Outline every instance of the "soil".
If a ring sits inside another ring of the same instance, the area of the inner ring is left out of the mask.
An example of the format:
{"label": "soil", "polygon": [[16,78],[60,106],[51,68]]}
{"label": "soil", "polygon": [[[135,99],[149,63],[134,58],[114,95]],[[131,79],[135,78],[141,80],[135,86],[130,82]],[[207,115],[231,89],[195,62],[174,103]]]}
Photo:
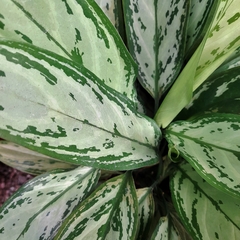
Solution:
{"label": "soil", "polygon": [[0,206],[21,186],[29,180],[35,177],[27,173],[24,173],[8,166],[0,162]]}

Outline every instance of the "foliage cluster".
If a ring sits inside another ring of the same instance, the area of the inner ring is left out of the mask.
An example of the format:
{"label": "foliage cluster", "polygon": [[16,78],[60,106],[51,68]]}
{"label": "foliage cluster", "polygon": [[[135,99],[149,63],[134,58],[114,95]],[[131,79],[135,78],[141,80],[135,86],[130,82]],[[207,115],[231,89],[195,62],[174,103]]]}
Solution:
{"label": "foliage cluster", "polygon": [[240,162],[240,65],[240,28],[240,15],[239,0],[170,0],[64,0],[60,1],[38,0],[0,0],[0,120],[0,161],[21,170],[37,176],[22,187],[0,208],[0,239],[153,239],[240,239],[240,186],[239,182]]}

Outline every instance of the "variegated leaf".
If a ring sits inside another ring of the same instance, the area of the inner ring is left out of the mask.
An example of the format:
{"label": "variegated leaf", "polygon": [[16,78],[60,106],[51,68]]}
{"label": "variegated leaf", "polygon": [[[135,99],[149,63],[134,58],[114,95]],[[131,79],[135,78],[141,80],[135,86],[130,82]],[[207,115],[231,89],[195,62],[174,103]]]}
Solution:
{"label": "variegated leaf", "polygon": [[199,62],[193,87],[193,90],[197,89],[207,78],[212,72],[216,69],[240,46],[240,31],[239,27],[240,21],[239,4],[239,0],[220,0],[219,3],[219,7],[210,31]]}
{"label": "variegated leaf", "polygon": [[197,49],[198,44],[199,45],[203,38],[206,32],[212,17],[211,10],[214,5],[214,0],[208,0],[204,1],[200,0],[193,0],[195,1],[190,1],[190,10],[188,23],[187,32],[187,37],[186,50],[191,52]]}
{"label": "variegated leaf", "polygon": [[240,93],[239,89],[240,83],[240,67],[235,67],[228,70],[219,72],[210,76],[208,80],[203,83],[194,93],[192,101],[186,106],[180,114],[179,119],[185,119],[197,114],[213,112],[212,113],[218,112],[221,113],[229,113],[240,114]]}
{"label": "variegated leaf", "polygon": [[0,38],[8,40],[27,42],[39,47],[49,50],[73,60],[78,64],[82,64],[100,78],[106,84],[129,97],[133,101],[135,101],[135,90],[133,85],[137,69],[135,64],[114,27],[93,0],[67,0],[61,1],[37,0],[33,1],[29,0],[0,0]]}
{"label": "variegated leaf", "polygon": [[185,226],[193,238],[194,239],[216,239],[220,240],[233,239],[238,239],[240,235],[240,210],[239,199],[234,198],[216,189],[210,185],[204,180],[193,170],[189,164],[184,165],[179,167],[179,170],[175,173],[170,182],[172,195],[176,207]]}
{"label": "variegated leaf", "polygon": [[239,27],[240,20],[238,12],[238,8],[239,4],[238,0],[223,0],[219,1],[215,1],[210,14],[214,16],[213,20],[202,42],[191,58],[186,66],[181,73],[161,105],[155,117],[155,119],[159,126],[167,127],[179,113],[191,100],[193,91],[197,89],[221,64],[224,61],[240,46],[240,32]]}
{"label": "variegated leaf", "polygon": [[142,189],[137,189],[137,194],[139,206],[138,210],[139,214],[139,224],[138,240],[144,240],[148,238],[148,236],[149,230],[151,226],[151,222],[153,218],[155,210],[155,206],[154,199],[152,193],[152,189],[150,188],[140,188]]}
{"label": "variegated leaf", "polygon": [[168,141],[179,154],[188,161],[207,182],[213,186],[233,196],[240,197],[240,184],[239,180],[240,164],[240,115],[226,114],[207,114],[195,118],[189,121],[181,121],[173,123],[167,128],[165,133]]}
{"label": "variegated leaf", "polygon": [[[212,21],[208,22],[208,26],[204,26],[208,29],[201,43],[181,72],[173,85],[164,99],[159,108],[154,118],[158,125],[166,128],[179,113],[191,100],[193,91],[193,85],[196,72],[199,61],[210,29],[213,20],[211,17]],[[218,7],[219,1],[214,1],[209,14],[215,16]]]}
{"label": "variegated leaf", "polygon": [[100,7],[108,18],[118,31],[122,37],[123,39],[124,37],[124,28],[122,8],[122,1],[120,0],[95,0],[96,2]]}
{"label": "variegated leaf", "polygon": [[173,82],[178,74],[182,66],[185,46],[186,29],[189,1],[182,1],[176,0],[172,1],[164,0],[153,1],[135,0],[124,0],[123,3],[126,24],[126,29],[129,47],[132,54],[139,66],[139,79],[144,87],[152,96],[156,102],[157,108],[158,106],[159,99],[170,86]]}
{"label": "variegated leaf", "polygon": [[225,60],[217,70],[215,70],[213,74],[217,74],[236,67],[240,67],[240,47],[236,49],[230,56],[230,57]]}
{"label": "variegated leaf", "polygon": [[167,207],[169,212],[170,212],[170,216],[171,222],[176,230],[176,231],[179,235],[179,239],[182,240],[191,240],[193,239],[190,235],[187,230],[184,226],[180,218],[178,213],[177,213],[175,208],[173,204],[172,203],[168,203]]}
{"label": "variegated leaf", "polygon": [[58,169],[71,169],[76,168],[76,165],[66,163],[49,157],[23,147],[14,143],[6,141],[1,141],[0,139],[0,161],[7,165],[19,170],[25,172],[35,175],[38,175],[51,170]]}
{"label": "variegated leaf", "polygon": [[28,44],[19,44],[8,42],[2,42],[0,46],[1,75],[0,82],[1,93],[0,98],[0,137],[52,157],[68,162],[112,170],[132,169],[154,164],[158,162],[157,149],[161,133],[154,121],[137,113],[130,100],[102,83],[96,76],[83,67],[78,66],[64,58],[50,52],[44,51]]}
{"label": "variegated leaf", "polygon": [[23,186],[4,204],[0,210],[0,239],[52,239],[58,230],[62,223],[70,214],[79,203],[88,196],[97,183],[100,173],[98,170],[87,167],[80,167],[70,171],[55,171],[41,175],[33,179]]}
{"label": "variegated leaf", "polygon": [[196,66],[200,56],[203,46],[203,42],[196,51],[185,67],[180,74],[178,78],[164,99],[156,113],[154,117],[155,120],[158,125],[163,128],[166,128],[181,110],[185,106],[189,103],[192,97],[192,91],[193,81],[196,70]]}
{"label": "variegated leaf", "polygon": [[138,220],[138,203],[134,183],[130,172],[126,173],[126,174],[118,176],[109,180],[103,184],[83,202],[80,205],[69,217],[63,224],[54,240],[67,239],[110,239],[108,240],[117,239],[136,239]]}
{"label": "variegated leaf", "polygon": [[168,217],[161,217],[159,223],[154,232],[151,238],[151,240],[158,240],[156,239],[165,240],[181,240],[181,239],[177,231],[172,224]]}

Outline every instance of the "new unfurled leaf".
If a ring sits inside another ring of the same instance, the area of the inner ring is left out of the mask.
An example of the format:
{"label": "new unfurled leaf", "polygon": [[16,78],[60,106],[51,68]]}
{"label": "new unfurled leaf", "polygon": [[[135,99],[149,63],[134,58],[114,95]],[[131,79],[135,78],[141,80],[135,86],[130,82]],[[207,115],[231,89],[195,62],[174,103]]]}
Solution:
{"label": "new unfurled leaf", "polygon": [[238,239],[240,235],[240,210],[239,199],[232,197],[225,193],[214,188],[198,175],[189,164],[184,164],[179,167],[178,171],[172,176],[170,184],[174,204],[181,218],[183,223],[191,235],[195,239],[217,239],[221,240],[230,239]]}
{"label": "new unfurled leaf", "polygon": [[203,40],[177,79],[162,103],[155,117],[155,119],[159,126],[167,127],[179,113],[191,100],[193,91],[194,91],[223,63],[240,45],[240,40],[239,36],[240,32],[239,27],[240,19],[238,15],[238,8],[239,4],[238,0],[228,1],[223,0],[219,1],[214,1],[210,15],[214,15],[212,23],[208,21],[209,27]]}
{"label": "new unfurled leaf", "polygon": [[186,30],[188,10],[189,6],[188,1],[177,1],[179,0],[171,1],[166,0],[158,1],[131,0],[124,0],[123,2],[126,25],[126,30],[130,51],[139,66],[139,79],[144,87],[152,96],[155,99],[157,107],[160,98],[166,91],[174,81],[182,66],[185,47]]}
{"label": "new unfurled leaf", "polygon": [[102,83],[98,78],[85,68],[76,65],[67,59],[27,44],[20,44],[9,42],[1,42],[0,49],[1,72],[0,83],[1,94],[0,99],[0,137],[58,159],[75,164],[79,164],[111,170],[123,170],[136,168],[154,164],[158,162],[157,148],[161,133],[154,121],[143,116],[135,111],[135,108],[130,100]]}
{"label": "new unfurled leaf", "polygon": [[6,141],[0,141],[0,161],[6,164],[7,165],[19,170],[25,172],[35,175],[37,175],[56,169],[72,169],[78,167],[75,165],[66,163],[66,162],[61,161],[49,157],[34,151],[28,149],[14,143]]}
{"label": "new unfurled leaf", "polygon": [[87,68],[95,74],[106,84],[118,91],[122,93],[135,102],[136,98],[135,93],[134,84],[137,68],[126,48],[114,27],[105,15],[97,5],[94,0],[68,0],[60,1],[38,0],[0,0],[0,39],[10,40],[20,42],[26,42],[53,52],[73,60],[79,65],[83,64]]}
{"label": "new unfurled leaf", "polygon": [[54,236],[63,222],[80,202],[86,198],[97,184],[100,174],[99,170],[87,167],[80,167],[70,171],[54,171],[40,175],[33,179],[23,186],[4,204],[0,210],[0,239],[53,239]]}
{"label": "new unfurled leaf", "polygon": [[88,239],[136,239],[138,220],[138,203],[134,183],[130,172],[111,179],[99,186],[94,193],[93,193],[84,201],[80,205],[69,217],[64,223],[60,229],[59,232],[54,240],[58,240]]}
{"label": "new unfurled leaf", "polygon": [[240,197],[240,185],[239,181],[240,163],[240,136],[239,132],[240,128],[240,115],[228,114],[219,114],[208,114],[200,116],[188,121],[181,121],[173,123],[165,130],[166,138],[170,144],[175,147],[183,158],[187,160],[206,181],[213,186],[235,197]]}

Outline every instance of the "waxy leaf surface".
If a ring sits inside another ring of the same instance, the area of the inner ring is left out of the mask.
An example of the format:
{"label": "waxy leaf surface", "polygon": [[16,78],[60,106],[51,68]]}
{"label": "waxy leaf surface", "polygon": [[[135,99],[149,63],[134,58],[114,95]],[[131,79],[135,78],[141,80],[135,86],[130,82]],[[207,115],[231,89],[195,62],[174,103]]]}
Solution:
{"label": "waxy leaf surface", "polygon": [[7,165],[19,170],[25,172],[35,175],[38,175],[54,169],[72,169],[78,167],[75,165],[66,163],[66,162],[61,161],[49,157],[34,151],[28,149],[14,143],[6,141],[0,141],[0,161],[6,164]]}
{"label": "waxy leaf surface", "polygon": [[120,34],[123,39],[124,37],[124,30],[125,32],[124,25],[122,11],[122,1],[120,0],[95,0],[106,16],[108,17],[112,24],[113,24]]}
{"label": "waxy leaf surface", "polygon": [[186,119],[193,116],[197,114],[208,113],[212,112],[213,113],[227,113],[240,114],[240,93],[239,89],[240,83],[240,67],[234,67],[227,70],[216,73],[209,77],[208,80],[203,83],[194,93],[193,98],[189,104],[185,107],[178,117],[178,119]]}
{"label": "waxy leaf surface", "polygon": [[100,175],[99,171],[95,169],[87,167],[80,167],[70,171],[63,171],[59,172],[55,171],[41,175],[31,180],[23,186],[4,204],[0,210],[0,239],[52,239],[63,222],[80,202],[88,196],[97,183]]}
{"label": "waxy leaf surface", "polygon": [[230,239],[238,239],[240,235],[240,209],[239,200],[220,191],[211,186],[194,171],[188,163],[181,166],[172,177],[170,184],[174,204],[185,226],[193,238],[194,239],[217,239],[221,240]]}
{"label": "waxy leaf surface", "polygon": [[239,0],[221,0],[216,14],[210,31],[201,56],[195,78],[194,83],[193,90],[196,90],[207,78],[212,72],[216,69],[240,46],[240,30],[239,26],[240,22],[239,3]]}
{"label": "waxy leaf surface", "polygon": [[211,9],[214,4],[214,0],[208,0],[204,1],[200,0],[193,0],[195,1],[190,1],[190,8],[188,24],[187,29],[187,38],[186,49],[187,51],[191,51],[195,50],[202,40],[203,39],[209,25],[209,22],[211,22],[211,17],[212,17],[211,13]]}
{"label": "waxy leaf surface", "polygon": [[0,85],[1,92],[0,99],[0,137],[54,158],[75,164],[79,164],[111,170],[123,170],[136,168],[154,164],[158,162],[158,158],[156,149],[159,143],[160,131],[154,121],[143,116],[135,111],[135,107],[129,99],[105,85],[94,75],[83,67],[78,66],[62,57],[26,44],[6,43],[2,42],[0,48],[0,60],[1,64]]}
{"label": "waxy leaf surface", "polygon": [[143,240],[147,239],[149,230],[151,226],[152,219],[154,215],[155,209],[155,205],[153,196],[152,192],[152,188],[140,188],[142,189],[137,189],[137,193],[139,208],[138,213],[139,211],[139,225],[138,230],[139,228],[138,235],[138,240]]}
{"label": "waxy leaf surface", "polygon": [[240,164],[240,116],[232,114],[206,114],[187,121],[181,121],[173,123],[166,129],[166,137],[169,143],[175,151],[179,152],[180,156],[187,160],[206,181],[213,186],[235,197],[240,197],[240,184],[239,180]]}
{"label": "waxy leaf surface", "polygon": [[133,85],[136,73],[136,66],[114,27],[95,2],[94,0],[68,0],[60,1],[38,0],[33,1],[31,0],[0,0],[0,39],[27,42],[34,45],[54,52],[65,57],[73,60],[78,64],[82,64],[96,75],[106,84],[127,96],[133,101],[135,101],[135,90]]}
{"label": "waxy leaf surface", "polygon": [[84,201],[81,204],[68,218],[61,227],[59,232],[54,240],[66,239],[70,240],[77,239],[126,239],[136,239],[138,220],[138,202],[134,183],[130,172],[111,179],[99,186],[100,187]]}
{"label": "waxy leaf surface", "polygon": [[175,240],[180,240],[179,235],[178,233],[172,224],[168,217],[161,217],[159,223],[154,232],[151,238],[151,240],[161,239],[162,240],[170,240],[168,239]]}
{"label": "waxy leaf surface", "polygon": [[239,28],[240,20],[238,11],[239,7],[239,0],[222,0],[220,1],[214,1],[210,13],[212,21],[208,22],[209,25],[203,40],[173,85],[161,105],[155,117],[155,119],[159,126],[166,127],[170,124],[179,113],[191,100],[193,91],[194,91],[225,61],[240,45],[240,32]]}
{"label": "waxy leaf surface", "polygon": [[126,25],[126,30],[130,51],[139,66],[139,79],[144,87],[152,96],[155,100],[157,105],[161,96],[171,85],[182,67],[186,33],[186,27],[188,11],[188,1],[180,1],[176,0],[172,1],[165,0],[159,1],[129,0],[124,0],[123,2]]}

